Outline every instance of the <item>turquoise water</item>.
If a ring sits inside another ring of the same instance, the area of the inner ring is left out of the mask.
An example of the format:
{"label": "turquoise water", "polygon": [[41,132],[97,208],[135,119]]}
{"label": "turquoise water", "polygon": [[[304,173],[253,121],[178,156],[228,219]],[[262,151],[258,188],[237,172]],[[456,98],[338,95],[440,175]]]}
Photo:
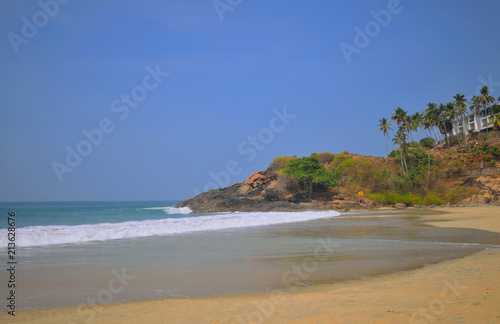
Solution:
{"label": "turquoise water", "polygon": [[[10,211],[14,210],[19,214],[17,227],[57,225],[72,225],[95,224],[107,222],[114,223],[137,220],[150,219],[158,219],[165,218],[165,213],[161,210],[150,210],[144,208],[157,207],[174,206],[178,201],[158,201],[154,202],[40,202],[18,203],[0,203],[0,215],[5,215]],[[7,222],[0,222],[0,229],[7,228]],[[170,217],[183,217],[183,215],[173,215]]]}
{"label": "turquoise water", "polygon": [[[422,224],[418,217],[426,211],[343,213],[331,212],[190,214],[188,210],[173,209],[174,202],[139,202],[99,203],[36,203],[0,204],[0,211],[6,224],[9,210],[16,210],[16,247],[18,292],[18,310],[25,309],[119,302],[160,298],[206,296],[286,289],[357,279],[412,269],[472,254],[485,249],[500,246],[500,235],[485,231],[458,229],[436,228]],[[0,231],[0,247],[1,263],[6,264],[6,225]],[[117,272],[127,278],[126,285],[117,287],[110,293],[110,281],[116,282]],[[0,286],[4,287],[8,279],[5,270],[0,275]],[[3,287],[0,298],[6,298]]]}
{"label": "turquoise water", "polygon": [[0,232],[0,246],[7,246],[7,217],[9,212],[13,210],[17,213],[17,234],[16,245],[20,247],[28,247],[67,244],[79,244],[89,242],[171,235],[179,235],[185,233],[257,226],[295,222],[335,216],[340,214],[334,211],[322,212],[283,213],[276,212],[260,213],[192,214],[190,209],[186,207],[180,208],[173,207],[176,202],[129,202],[119,203],[115,202],[79,203],[23,203],[0,207],[0,213],[6,217]]}

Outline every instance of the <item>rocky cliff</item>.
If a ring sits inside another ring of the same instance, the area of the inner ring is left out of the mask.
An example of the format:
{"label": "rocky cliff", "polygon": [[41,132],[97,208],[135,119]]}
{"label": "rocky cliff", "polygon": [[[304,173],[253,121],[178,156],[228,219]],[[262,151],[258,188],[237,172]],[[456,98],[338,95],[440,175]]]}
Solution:
{"label": "rocky cliff", "polygon": [[283,186],[278,184],[278,177],[276,173],[270,175],[265,171],[261,171],[253,174],[245,181],[225,188],[212,190],[202,193],[193,198],[181,202],[175,207],[188,207],[195,213],[233,212],[236,211],[246,212],[253,211],[294,211],[317,210],[343,210],[355,208],[359,209],[368,208],[372,202],[366,199],[360,202],[340,196],[314,196],[311,200],[306,194],[292,193]]}
{"label": "rocky cliff", "polygon": [[465,177],[459,181],[458,185],[476,188],[478,188],[479,192],[470,197],[465,199],[461,201],[458,205],[465,206],[471,206],[494,205],[500,206],[500,173],[495,175],[482,175]]}
{"label": "rocky cliff", "polygon": [[[256,172],[243,182],[225,188],[212,190],[200,194],[195,197],[181,202],[175,207],[188,207],[196,213],[267,211],[341,210],[362,209],[377,207],[387,207],[380,202],[376,203],[366,198],[359,199],[357,190],[369,191],[369,188],[360,187],[355,190],[347,190],[342,186],[325,191],[318,190],[313,193],[312,197],[299,188],[291,186],[284,178],[270,168],[265,171]],[[443,182],[439,188],[442,188],[441,192],[448,192],[456,186],[460,186],[474,193],[466,198],[454,203],[459,206],[500,205],[500,169],[496,167],[486,167],[482,162],[488,155],[474,153],[474,148],[470,148],[470,154],[466,155],[457,147],[453,147],[450,151],[443,147],[431,150],[431,154],[439,160],[440,170],[434,174]],[[391,165],[385,158],[365,156],[346,152],[341,153],[353,159],[371,160],[378,168],[386,168]],[[405,204],[400,203],[391,206],[397,208],[407,208]],[[447,204],[449,200],[443,198],[443,202]],[[494,164],[489,161],[488,165]]]}

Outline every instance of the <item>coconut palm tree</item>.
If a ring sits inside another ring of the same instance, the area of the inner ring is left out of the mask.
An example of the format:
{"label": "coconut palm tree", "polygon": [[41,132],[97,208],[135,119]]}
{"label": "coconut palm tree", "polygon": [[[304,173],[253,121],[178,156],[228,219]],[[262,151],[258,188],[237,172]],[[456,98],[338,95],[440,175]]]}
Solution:
{"label": "coconut palm tree", "polygon": [[[422,123],[423,128],[424,132],[425,133],[427,137],[435,139],[434,133],[433,135],[431,128],[433,126],[428,122],[425,110],[424,112],[424,119]],[[428,130],[429,132],[426,131]]]}
{"label": "coconut palm tree", "polygon": [[451,151],[448,138],[448,133],[452,131],[453,106],[452,102],[445,105],[445,104],[441,103],[438,108],[439,114],[439,124],[440,132],[445,135],[445,139],[448,147],[449,154],[451,154]]}
{"label": "coconut palm tree", "polygon": [[394,138],[394,143],[398,144],[400,148],[400,153],[401,163],[403,174],[405,173],[406,160],[405,156],[405,152],[404,148],[406,143],[407,137],[406,130],[407,132],[407,124],[408,120],[407,111],[399,107],[397,107],[391,117],[392,120],[396,121],[397,125],[399,126]]}
{"label": "coconut palm tree", "polygon": [[433,126],[431,122],[431,112],[429,109],[425,109],[423,113],[423,122],[424,130],[428,130],[430,132],[425,134],[435,139],[435,136],[433,132],[432,133],[432,128]]}
{"label": "coconut palm tree", "polygon": [[420,117],[420,127],[426,136],[427,137],[433,137],[433,136],[429,129],[430,125],[428,122],[428,109],[426,109],[419,113]]}
{"label": "coconut palm tree", "polygon": [[[483,86],[480,93],[481,93],[480,98],[480,103],[482,104],[483,108],[485,111],[486,114],[487,112],[487,110],[491,103],[492,103],[495,101],[494,97],[489,95],[489,89],[487,85]],[[488,132],[489,127],[486,127],[487,137],[487,144],[489,144],[489,138],[488,140],[489,130]]]}
{"label": "coconut palm tree", "polygon": [[460,94],[458,94],[454,96],[454,100],[455,98],[454,104],[457,114],[461,116],[462,120],[463,129],[464,141],[466,151],[468,150],[467,135],[465,129],[465,125],[468,124],[468,120],[466,119],[467,115],[467,107],[468,103],[467,100],[464,95]]}
{"label": "coconut palm tree", "polygon": [[412,126],[411,124],[412,131],[415,131],[417,136],[417,139],[419,147],[420,149],[420,140],[418,130],[418,128],[422,128],[423,127],[422,122],[423,124],[423,117],[421,113],[419,112],[417,112],[412,115],[411,116]]}
{"label": "coconut palm tree", "polygon": [[477,123],[478,131],[480,130],[480,121],[477,120],[477,115],[478,117],[481,109],[481,107],[480,96],[474,96],[471,98],[470,105],[470,111],[473,112],[475,122]]}
{"label": "coconut palm tree", "polygon": [[414,142],[414,138],[412,133],[413,129],[413,123],[414,123],[413,119],[413,115],[407,115],[405,120],[404,123],[405,128],[410,140],[410,142]]}
{"label": "coconut palm tree", "polygon": [[490,122],[488,123],[488,127],[489,126],[493,125],[493,129],[497,129],[500,130],[500,105],[498,104],[493,106],[492,106],[490,114],[491,118]]}
{"label": "coconut palm tree", "polygon": [[453,128],[453,123],[457,118],[458,114],[453,103],[454,102],[450,102],[446,104],[446,116],[452,125]]}
{"label": "coconut palm tree", "polygon": [[484,109],[487,109],[490,105],[490,104],[494,103],[495,100],[493,96],[489,95],[489,90],[488,86],[485,85],[481,90],[480,101],[483,106]]}
{"label": "coconut palm tree", "polygon": [[481,97],[479,96],[473,96],[471,100],[471,102],[470,111],[477,115],[480,113],[481,107]]}
{"label": "coconut palm tree", "polygon": [[428,107],[425,111],[425,121],[428,123],[430,132],[435,135],[434,136],[437,142],[439,142],[441,138],[436,134],[440,134],[434,130],[434,127],[437,127],[439,130],[439,111],[436,103],[428,103],[427,106]]}
{"label": "coconut palm tree", "polygon": [[[400,157],[402,172],[403,176],[405,174],[405,170],[406,162],[404,150],[407,137],[405,132],[405,128],[404,125],[400,125],[397,132],[396,132],[394,137],[393,140],[394,143],[399,145],[400,149]],[[407,166],[406,169],[407,171]]]}
{"label": "coconut palm tree", "polygon": [[389,154],[388,151],[388,147],[387,143],[388,131],[392,131],[392,129],[390,126],[394,125],[393,124],[392,122],[388,121],[388,119],[384,117],[385,118],[380,119],[379,122],[379,126],[378,124],[379,129],[376,131],[382,131],[384,135],[386,144],[386,148],[387,158]]}
{"label": "coconut palm tree", "polygon": [[391,119],[395,121],[396,121],[397,125],[399,126],[403,124],[404,124],[407,119],[407,111],[399,107],[397,108],[396,108],[394,113],[392,114]]}

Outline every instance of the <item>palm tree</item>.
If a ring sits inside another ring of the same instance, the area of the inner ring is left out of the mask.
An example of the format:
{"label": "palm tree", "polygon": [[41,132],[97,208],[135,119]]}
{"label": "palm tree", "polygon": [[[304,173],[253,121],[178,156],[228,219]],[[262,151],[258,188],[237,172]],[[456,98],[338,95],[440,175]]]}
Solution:
{"label": "palm tree", "polygon": [[403,108],[397,107],[391,117],[392,120],[396,121],[397,125],[399,126],[394,138],[394,143],[398,144],[400,148],[400,153],[401,163],[403,175],[404,175],[405,171],[404,165],[406,165],[404,150],[404,143],[406,143],[406,132],[405,134],[406,127],[406,123],[408,118],[407,113]]}
{"label": "palm tree", "polygon": [[493,129],[497,129],[500,130],[500,105],[498,104],[493,106],[492,105],[492,110],[490,113],[491,119],[489,123],[488,122],[488,126],[493,125]]}
{"label": "palm tree", "polygon": [[446,116],[449,121],[452,125],[451,124],[451,129],[453,129],[453,123],[457,118],[458,113],[457,112],[453,103],[454,102],[450,102],[446,104]]}
{"label": "palm tree", "polygon": [[377,132],[382,130],[385,138],[386,146],[386,148],[387,158],[389,154],[388,151],[388,147],[387,143],[388,131],[392,131],[392,129],[393,128],[389,127],[393,125],[393,123],[388,121],[388,119],[384,117],[385,118],[380,119],[379,122],[380,124],[378,125],[379,129],[378,128]]}
{"label": "palm tree", "polygon": [[423,113],[424,113],[423,118],[423,122],[424,130],[428,130],[429,132],[428,134],[426,131],[426,135],[435,139],[435,135],[433,134],[432,129],[433,126],[431,120],[432,120],[431,116],[431,112],[429,109],[425,109]]}
{"label": "palm tree", "polygon": [[440,136],[435,135],[439,133],[434,131],[434,127],[438,127],[439,129],[439,111],[437,107],[437,104],[433,103],[428,103],[427,107],[428,107],[425,111],[425,119],[426,123],[428,123],[431,134],[434,134],[437,144],[440,140]]}
{"label": "palm tree", "polygon": [[479,96],[473,96],[472,98],[472,102],[470,107],[470,111],[477,115],[479,114],[481,107],[481,97]]}
{"label": "palm tree", "polygon": [[406,131],[410,139],[410,142],[414,142],[414,139],[412,134],[413,128],[413,123],[414,123],[413,119],[413,115],[408,115],[405,120],[404,123],[404,125],[406,129]]}
{"label": "palm tree", "polygon": [[483,104],[483,108],[486,109],[488,108],[490,104],[492,104],[495,100],[493,96],[489,95],[489,90],[488,86],[485,85],[481,90],[480,102]]}
{"label": "palm tree", "polygon": [[455,101],[454,102],[454,103],[457,114],[461,116],[462,118],[463,131],[465,148],[467,152],[468,150],[467,135],[465,129],[466,122],[468,125],[468,120],[466,120],[467,112],[467,105],[468,103],[464,95],[460,94],[458,94],[454,96]]}
{"label": "palm tree", "polygon": [[395,109],[395,113],[392,114],[391,119],[395,121],[399,127],[402,123],[403,125],[407,119],[407,111],[399,107]]}
{"label": "palm tree", "polygon": [[480,96],[473,96],[471,99],[470,111],[473,112],[474,116],[474,119],[477,124],[478,129],[476,130],[480,131],[480,120],[478,121],[476,117],[479,116],[479,115],[481,108]]}
{"label": "palm tree", "polygon": [[[495,101],[494,97],[490,96],[489,93],[489,89],[486,85],[481,89],[480,102],[482,104],[485,111],[486,114],[488,109],[489,105]],[[489,145],[489,138],[488,140],[489,134],[488,127],[486,127],[487,137],[487,142]]]}
{"label": "palm tree", "polygon": [[452,122],[453,114],[452,116],[453,108],[453,104],[451,103],[446,104],[441,103],[438,108],[439,114],[439,124],[440,132],[445,135],[445,137],[449,153],[451,155],[451,151],[448,138],[448,133],[451,132],[452,128]]}
{"label": "palm tree", "polygon": [[[406,136],[405,129],[403,125],[399,126],[398,130],[395,134],[393,141],[394,143],[399,145],[400,149],[400,156],[402,172],[403,176],[405,174],[406,158],[405,160],[404,148],[406,141],[407,137]],[[407,166],[406,169],[407,171]]]}
{"label": "palm tree", "polygon": [[417,137],[419,148],[421,147],[420,145],[420,141],[419,137],[418,128],[422,128],[423,124],[423,116],[418,112],[417,112],[412,115],[411,116],[412,126],[411,124],[412,131],[415,131],[417,135]]}

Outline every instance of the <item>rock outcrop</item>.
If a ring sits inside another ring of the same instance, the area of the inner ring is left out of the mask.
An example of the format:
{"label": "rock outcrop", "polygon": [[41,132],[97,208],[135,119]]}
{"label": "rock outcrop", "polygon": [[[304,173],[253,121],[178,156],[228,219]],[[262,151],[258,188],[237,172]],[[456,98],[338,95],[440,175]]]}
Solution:
{"label": "rock outcrop", "polygon": [[479,193],[469,198],[462,200],[459,205],[471,206],[488,205],[496,205],[500,206],[500,177],[497,175],[482,175],[480,176],[471,176],[463,179],[459,185],[464,186],[477,188],[481,189]]}
{"label": "rock outcrop", "polygon": [[236,211],[244,212],[255,211],[294,211],[327,210],[342,210],[367,207],[371,202],[365,199],[364,204],[360,204],[352,199],[347,199],[340,197],[335,197],[326,201],[324,200],[310,199],[307,195],[301,194],[295,194],[288,191],[284,186],[278,186],[278,177],[276,173],[269,175],[264,170],[253,174],[245,181],[225,188],[212,190],[202,193],[193,198],[181,202],[175,207],[188,207],[195,213],[235,212]]}
{"label": "rock outcrop", "polygon": [[[226,188],[211,190],[200,194],[195,197],[181,202],[175,207],[188,207],[195,213],[241,212],[260,211],[294,211],[317,210],[336,210],[343,211],[351,209],[368,209],[376,207],[390,207],[396,209],[404,209],[409,206],[401,203],[389,206],[381,202],[375,203],[365,197],[359,197],[356,188],[347,190],[342,187],[326,191],[316,190],[311,197],[305,191],[301,191],[299,184],[283,177],[270,169],[251,174],[244,182],[235,184]],[[459,159],[458,150],[455,146],[452,156],[446,149],[434,149],[431,153],[448,167],[443,173],[444,185],[450,188],[457,185],[469,188],[477,188],[477,193],[470,197],[462,200],[456,205],[463,206],[500,205],[500,174],[496,173],[497,168],[489,168],[487,173],[477,167],[477,160],[482,156],[470,155],[473,160],[468,167],[463,165],[456,171],[454,167]],[[370,159],[377,165],[386,165],[386,159],[378,157],[369,157],[346,152],[341,152],[349,157],[359,159]]]}

